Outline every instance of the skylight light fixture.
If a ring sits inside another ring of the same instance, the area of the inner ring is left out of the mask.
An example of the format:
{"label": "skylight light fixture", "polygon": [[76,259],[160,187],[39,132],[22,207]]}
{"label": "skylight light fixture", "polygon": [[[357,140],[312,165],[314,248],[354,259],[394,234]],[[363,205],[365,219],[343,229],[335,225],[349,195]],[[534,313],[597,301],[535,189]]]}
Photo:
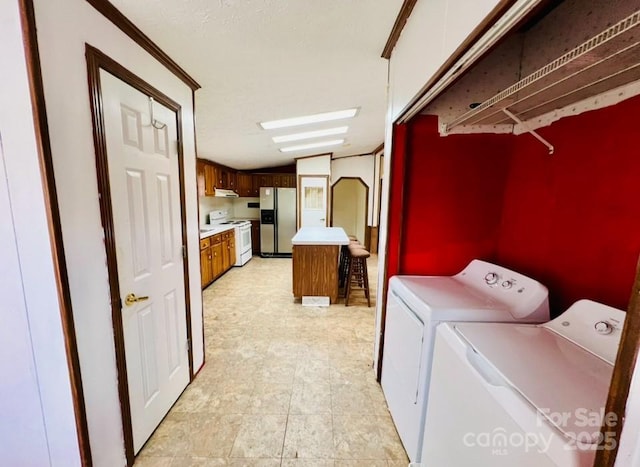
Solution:
{"label": "skylight light fixture", "polygon": [[289,142],[320,137],[337,135],[346,133],[348,129],[348,126],[341,126],[343,127],[338,127],[320,130],[304,132],[286,135],[272,137],[273,141],[277,143]]}
{"label": "skylight light fixture", "polygon": [[264,122],[260,122],[261,127],[266,130],[289,127],[322,122],[337,120],[354,117],[358,113],[358,108],[351,108],[351,109],[322,113],[311,115],[291,118],[271,121]]}
{"label": "skylight light fixture", "polygon": [[344,143],[345,139],[338,139],[336,140],[328,140],[311,143],[291,146],[287,146],[279,149],[282,152],[290,152],[316,148],[330,146],[339,145]]}

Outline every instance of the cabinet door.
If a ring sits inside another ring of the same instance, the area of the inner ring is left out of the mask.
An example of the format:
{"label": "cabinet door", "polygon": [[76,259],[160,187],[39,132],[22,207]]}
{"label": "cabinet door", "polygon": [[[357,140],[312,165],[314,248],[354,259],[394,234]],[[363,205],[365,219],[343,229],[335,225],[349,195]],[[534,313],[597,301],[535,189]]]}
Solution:
{"label": "cabinet door", "polygon": [[294,174],[288,174],[283,177],[286,177],[286,182],[283,179],[283,184],[286,183],[286,185],[283,185],[283,186],[291,188],[295,188],[296,186],[296,175]]}
{"label": "cabinet door", "polygon": [[212,255],[212,278],[215,279],[217,278],[224,272],[222,260],[223,260],[222,249],[222,245],[220,242],[215,244],[211,247]]}
{"label": "cabinet door", "polygon": [[260,186],[261,179],[259,175],[254,174],[253,176],[252,174],[252,183],[251,196],[254,197],[259,197],[260,195]]}
{"label": "cabinet door", "polygon": [[207,248],[201,251],[201,283],[202,289],[208,285],[213,281],[212,260],[212,253],[211,248]]}
{"label": "cabinet door", "polygon": [[236,252],[235,237],[235,233],[232,231],[230,234],[228,242],[229,244],[229,268],[233,267],[235,265],[236,259]]}
{"label": "cabinet door", "polygon": [[224,174],[222,167],[216,165],[215,168],[215,175],[216,173],[215,182],[215,187],[218,188],[222,189],[226,189],[226,186]]}
{"label": "cabinet door", "polygon": [[258,177],[260,177],[260,187],[273,187],[273,176],[269,174],[262,174]]}
{"label": "cabinet door", "polygon": [[206,196],[206,186],[205,167],[207,165],[203,162],[198,160],[196,164],[197,174],[197,186],[198,196]]}
{"label": "cabinet door", "polygon": [[226,272],[229,268],[230,261],[229,242],[228,238],[223,237],[222,244],[221,242],[222,266],[222,272]]}
{"label": "cabinet door", "polygon": [[273,184],[274,187],[282,187],[282,176],[278,174],[276,174],[272,176]]}
{"label": "cabinet door", "polygon": [[215,182],[216,178],[215,169],[214,165],[206,163],[204,168],[205,174],[205,196],[213,196],[215,193]]}
{"label": "cabinet door", "polygon": [[237,191],[239,195],[247,197],[252,196],[252,177],[250,174],[238,173],[237,176]]}
{"label": "cabinet door", "polygon": [[252,237],[251,236],[252,244],[252,252],[255,254],[260,252],[260,222],[257,220],[251,220],[251,229],[252,229],[251,233]]}
{"label": "cabinet door", "polygon": [[237,189],[237,185],[236,180],[237,176],[236,172],[228,170],[227,171],[227,188],[234,191]]}

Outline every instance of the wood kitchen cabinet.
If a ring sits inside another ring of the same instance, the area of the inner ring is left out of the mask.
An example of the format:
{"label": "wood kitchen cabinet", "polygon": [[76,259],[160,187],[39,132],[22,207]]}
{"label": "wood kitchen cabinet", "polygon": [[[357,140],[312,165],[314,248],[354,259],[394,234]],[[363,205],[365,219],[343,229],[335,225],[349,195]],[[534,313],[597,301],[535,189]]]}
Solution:
{"label": "wood kitchen cabinet", "polygon": [[236,172],[226,167],[217,165],[216,167],[217,175],[216,188],[232,190],[236,190]]}
{"label": "wood kitchen cabinet", "polygon": [[235,249],[235,235],[233,230],[205,238],[200,240],[201,278],[201,284],[203,289],[231,268],[235,263],[236,254]]}
{"label": "wood kitchen cabinet", "polygon": [[296,187],[296,174],[284,173],[256,173],[238,172],[228,167],[203,159],[197,159],[197,184],[199,196],[215,196],[215,189],[223,189],[235,191],[240,197],[260,197],[260,187],[284,187],[291,188]]}
{"label": "wood kitchen cabinet", "polygon": [[262,187],[273,187],[273,175],[269,174],[260,174],[258,175],[259,179],[259,186]]}
{"label": "wood kitchen cabinet", "polygon": [[223,262],[222,245],[220,237],[217,238],[217,243],[213,244],[211,248],[212,252],[212,271],[213,269],[212,277],[212,281],[216,279],[222,275],[225,271],[223,266]]}
{"label": "wood kitchen cabinet", "polygon": [[206,185],[205,178],[205,163],[197,159],[196,165],[196,169],[197,185],[198,196],[205,196]]}
{"label": "wood kitchen cabinet", "polygon": [[251,220],[251,232],[252,254],[259,254],[261,250],[260,249],[260,220]]}
{"label": "wood kitchen cabinet", "polygon": [[295,188],[296,186],[296,175],[294,174],[284,174],[280,175],[280,181],[281,185],[280,186],[284,188]]}
{"label": "wood kitchen cabinet", "polygon": [[260,195],[260,186],[261,188],[260,181],[260,176],[256,174],[251,174],[252,180],[252,185],[251,196],[254,197],[259,197]]}
{"label": "wood kitchen cabinet", "polygon": [[236,177],[237,193],[242,197],[249,197],[253,196],[253,177],[251,174],[243,173],[238,173]]}
{"label": "wood kitchen cabinet", "polygon": [[222,233],[222,241],[221,239],[222,246],[222,268],[225,272],[230,266],[230,249],[229,236],[228,232]]}
{"label": "wood kitchen cabinet", "polygon": [[212,254],[210,246],[210,238],[200,240],[200,250],[201,272],[201,284],[203,288],[210,284],[213,280],[213,273]]}
{"label": "wood kitchen cabinet", "polygon": [[215,166],[209,163],[205,163],[204,167],[205,181],[205,196],[214,196],[215,192],[215,187],[216,173]]}

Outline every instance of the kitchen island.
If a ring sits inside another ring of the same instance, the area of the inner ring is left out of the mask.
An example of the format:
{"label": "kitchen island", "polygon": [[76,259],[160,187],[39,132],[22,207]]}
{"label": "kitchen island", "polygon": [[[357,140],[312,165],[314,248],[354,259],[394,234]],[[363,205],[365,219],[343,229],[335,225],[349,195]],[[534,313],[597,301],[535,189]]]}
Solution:
{"label": "kitchen island", "polygon": [[339,262],[341,246],[349,244],[349,238],[342,228],[336,227],[302,227],[292,239],[293,251],[293,295],[297,298],[308,296],[315,297],[329,297],[330,303],[334,303],[338,300],[339,282]]}

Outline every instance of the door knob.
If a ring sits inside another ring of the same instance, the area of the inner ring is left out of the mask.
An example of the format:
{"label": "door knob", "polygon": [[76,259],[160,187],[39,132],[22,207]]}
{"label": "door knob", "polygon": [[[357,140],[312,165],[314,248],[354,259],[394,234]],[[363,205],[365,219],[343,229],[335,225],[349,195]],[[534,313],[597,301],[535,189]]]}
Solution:
{"label": "door knob", "polygon": [[125,297],[125,303],[127,306],[131,306],[136,303],[140,301],[145,301],[149,299],[149,296],[145,296],[137,297],[135,294],[131,293]]}

